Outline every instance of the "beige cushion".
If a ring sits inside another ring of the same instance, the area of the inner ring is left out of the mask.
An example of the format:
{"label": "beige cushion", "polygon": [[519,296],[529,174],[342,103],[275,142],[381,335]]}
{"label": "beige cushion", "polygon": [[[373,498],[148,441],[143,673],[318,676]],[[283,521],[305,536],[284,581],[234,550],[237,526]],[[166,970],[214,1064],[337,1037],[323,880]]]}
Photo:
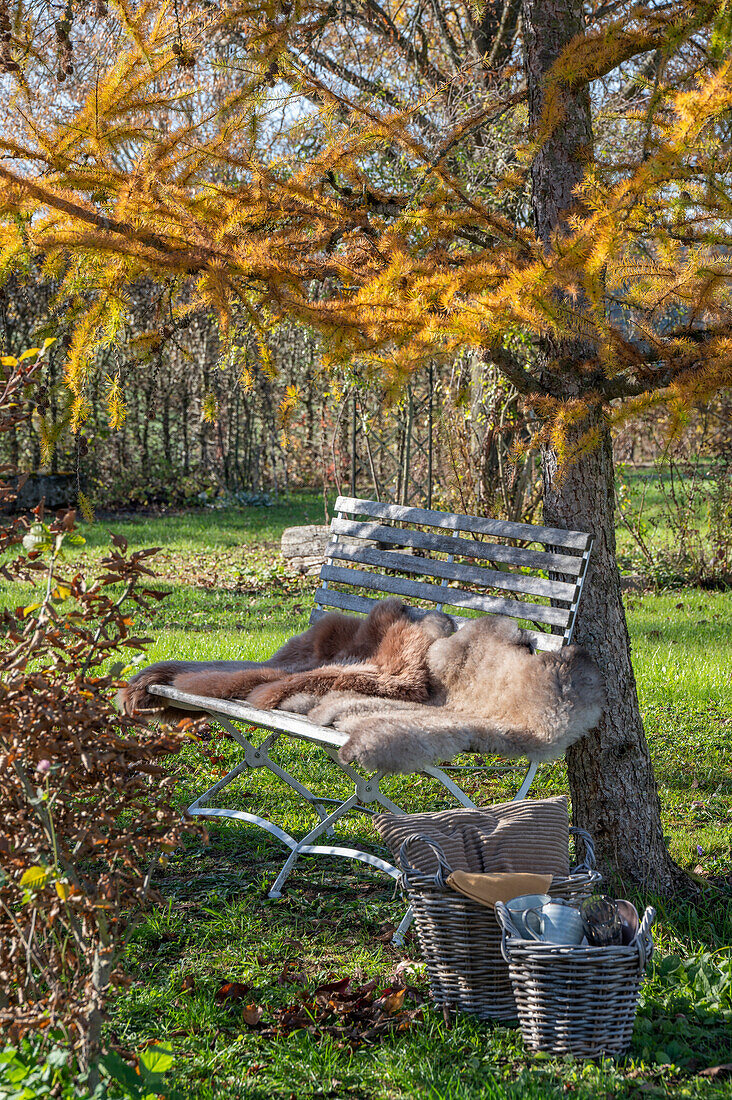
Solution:
{"label": "beige cushion", "polygon": [[[533,799],[492,805],[478,809],[456,809],[439,812],[402,815],[382,814],[374,818],[375,827],[394,855],[397,864],[402,842],[413,833],[422,833],[436,840],[442,847],[451,869],[482,873],[499,873],[530,872],[540,874],[568,875],[569,871],[569,816],[566,796],[537,800]],[[415,842],[409,849],[409,862],[420,871],[435,870],[435,857],[426,845]]]}

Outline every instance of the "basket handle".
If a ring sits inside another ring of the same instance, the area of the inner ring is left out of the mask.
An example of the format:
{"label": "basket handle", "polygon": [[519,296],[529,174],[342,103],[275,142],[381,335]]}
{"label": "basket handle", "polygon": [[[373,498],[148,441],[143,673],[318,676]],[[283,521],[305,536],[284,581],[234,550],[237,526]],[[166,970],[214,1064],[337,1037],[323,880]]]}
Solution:
{"label": "basket handle", "polygon": [[575,866],[571,872],[572,874],[585,873],[590,873],[594,871],[596,864],[594,843],[589,832],[579,827],[574,826],[570,826],[569,829],[570,834],[582,840],[585,847],[585,857],[583,861]]}
{"label": "basket handle", "polygon": [[511,959],[509,946],[507,941],[509,936],[518,939],[522,938],[521,934],[513,922],[510,913],[504,902],[496,901],[494,908],[495,915],[501,928],[501,952],[505,961],[510,964]]}
{"label": "basket handle", "polygon": [[424,874],[409,862],[408,855],[408,849],[416,842],[421,842],[425,844],[432,850],[437,862],[437,868],[434,875],[434,881],[436,886],[441,889],[448,889],[447,879],[453,870],[448,861],[443,849],[437,841],[425,834],[413,833],[405,839],[401,846],[398,857],[403,876],[407,881],[410,874]]}
{"label": "basket handle", "polygon": [[645,911],[638,930],[634,939],[632,942],[638,946],[641,971],[645,970],[645,967],[652,957],[654,952],[654,945],[651,933],[651,929],[655,919],[656,911],[653,907],[647,907]]}

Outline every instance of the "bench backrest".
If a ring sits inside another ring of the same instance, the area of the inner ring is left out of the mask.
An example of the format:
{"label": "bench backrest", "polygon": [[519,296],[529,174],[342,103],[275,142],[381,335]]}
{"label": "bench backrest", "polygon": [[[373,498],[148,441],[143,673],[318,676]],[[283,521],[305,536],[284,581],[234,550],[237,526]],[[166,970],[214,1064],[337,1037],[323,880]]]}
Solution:
{"label": "bench backrest", "polygon": [[465,621],[465,612],[508,615],[528,627],[538,650],[556,650],[570,642],[592,545],[591,535],[578,532],[382,503],[339,496],[335,505],[336,515],[331,524],[331,538],[321,572],[311,623],[331,608],[367,614],[376,600],[392,594],[431,608],[446,609],[458,626]]}

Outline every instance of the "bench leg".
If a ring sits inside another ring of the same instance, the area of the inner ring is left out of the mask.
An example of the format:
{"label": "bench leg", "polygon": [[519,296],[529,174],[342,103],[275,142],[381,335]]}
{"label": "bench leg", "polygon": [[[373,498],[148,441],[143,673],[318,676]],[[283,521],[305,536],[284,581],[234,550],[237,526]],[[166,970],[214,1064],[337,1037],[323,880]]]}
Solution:
{"label": "bench leg", "polygon": [[327,832],[332,832],[332,825],[339,819],[355,809],[367,809],[370,802],[378,802],[397,813],[404,814],[403,810],[384,796],[378,787],[384,773],[377,772],[365,779],[353,769],[337,760],[337,751],[326,748],[327,752],[344,772],[354,779],[356,788],[352,796],[338,805],[334,811],[293,847],[270,890],[268,896],[274,898],[280,897],[282,888],[300,855],[317,855],[338,856],[357,860],[384,872],[396,879],[400,879],[400,870],[380,857],[362,850],[348,847],[319,845],[311,843]]}
{"label": "bench leg", "polygon": [[[401,873],[395,866],[371,853],[348,847],[313,844],[324,835],[334,836],[333,824],[354,809],[373,814],[370,804],[375,803],[394,814],[405,814],[404,810],[385,795],[379,785],[384,773],[377,773],[365,779],[355,769],[339,761],[337,748],[321,746],[338,768],[355,783],[355,793],[342,802],[329,798],[320,798],[269,756],[269,749],[278,739],[278,733],[272,732],[256,747],[227,717],[210,711],[210,717],[228,732],[244,751],[244,760],[193,802],[186,811],[192,816],[222,817],[258,826],[284,844],[290,851],[268,894],[272,899],[281,897],[282,888],[300,855],[326,855],[355,859],[398,879]],[[320,823],[299,841],[267,819],[244,811],[203,805],[208,800],[247,770],[265,767],[300,795],[318,815]],[[428,765],[422,771],[435,779],[465,808],[478,807],[442,769]],[[395,946],[402,946],[405,935],[413,920],[413,912],[409,906],[392,939]],[[521,786],[513,800],[521,800],[526,796],[537,770],[537,764],[531,763]],[[335,808],[328,814],[324,806],[336,802]]]}
{"label": "bench leg", "polygon": [[[386,796],[380,789],[379,784],[384,773],[376,773],[365,783],[362,776],[348,764],[343,764],[338,757],[338,751],[328,747],[324,747],[325,751],[338,767],[342,771],[354,781],[357,791],[366,794],[368,802],[375,801],[394,814],[405,814],[404,810]],[[366,812],[375,812],[369,810],[367,806],[360,805],[356,807]]]}
{"label": "bench leg", "polygon": [[534,760],[530,764],[521,786],[512,801],[519,801],[524,799],[532,783],[538,769],[538,764]]}
{"label": "bench leg", "polygon": [[[428,766],[422,769],[425,774],[429,774],[436,779],[464,806],[470,808],[479,808],[448,775],[447,771],[463,770],[462,766],[443,770],[434,766]],[[538,769],[538,764],[533,761],[529,763],[527,771],[516,794],[512,797],[512,801],[519,801],[524,799],[531,786]],[[468,766],[464,770],[474,773],[480,772],[480,766]]]}
{"label": "bench leg", "polygon": [[279,898],[281,894],[281,889],[292,870],[299,856],[306,848],[312,851],[321,849],[314,849],[311,842],[316,839],[331,828],[334,822],[347,813],[358,803],[359,799],[357,793],[342,803],[299,842],[296,843],[281,869],[268,894],[269,898]]}
{"label": "bench leg", "polygon": [[421,770],[425,773],[438,780],[456,799],[461,805],[467,808],[479,808],[447,774],[441,769],[434,766],[426,766]]}
{"label": "bench leg", "polygon": [[[268,751],[278,738],[278,734],[271,734],[258,746],[253,745],[232,722],[222,715],[213,713],[209,716],[223,727],[244,750],[244,760],[225,776],[195,800],[187,809],[187,814],[216,817],[228,817],[239,820],[250,820],[253,815],[242,818],[242,811],[230,810],[225,808],[207,807],[202,804],[248,769],[266,768],[297,792],[313,809],[322,821],[327,817],[327,812],[321,800],[302,783],[271,758]],[[276,827],[270,826],[267,831],[273,832]]]}
{"label": "bench leg", "polygon": [[394,946],[399,947],[403,946],[406,933],[413,922],[414,918],[413,908],[409,906],[406,911],[404,916],[394,934],[391,941]]}

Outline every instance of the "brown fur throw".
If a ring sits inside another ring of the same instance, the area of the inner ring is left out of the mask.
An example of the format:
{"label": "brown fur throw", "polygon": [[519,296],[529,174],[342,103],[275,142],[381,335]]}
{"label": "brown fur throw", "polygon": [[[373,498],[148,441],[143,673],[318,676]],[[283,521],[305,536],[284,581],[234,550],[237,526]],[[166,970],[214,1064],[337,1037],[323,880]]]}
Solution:
{"label": "brown fur throw", "polygon": [[160,708],[160,701],[146,691],[151,683],[167,683],[189,693],[218,698],[246,698],[253,706],[304,712],[317,724],[334,726],[350,735],[339,755],[344,764],[355,760],[370,770],[409,773],[464,752],[494,753],[505,757],[524,756],[537,761],[555,758],[596,725],[602,714],[603,692],[599,671],[586,650],[572,646],[553,653],[535,654],[528,634],[510,619],[490,615],[468,622],[454,634],[452,621],[440,612],[420,613],[393,598],[380,602],[365,620],[336,614],[326,615],[311,629],[292,639],[266,662],[167,662],[144,669],[124,689],[121,702],[127,711]]}
{"label": "brown fur throw", "polygon": [[287,698],[288,708],[305,712],[328,691],[348,689],[386,698],[421,702],[429,699],[429,674],[425,653],[434,640],[454,632],[452,620],[441,612],[419,612],[393,597],[379,602],[365,619],[334,613],[328,613],[307,631],[291,639],[265,662],[242,661],[196,662],[168,661],[150,665],[132,678],[119,694],[120,707],[128,714],[144,711],[168,712],[175,704],[164,704],[146,689],[152,684],[171,685],[190,694],[222,699],[239,698],[269,710]]}

